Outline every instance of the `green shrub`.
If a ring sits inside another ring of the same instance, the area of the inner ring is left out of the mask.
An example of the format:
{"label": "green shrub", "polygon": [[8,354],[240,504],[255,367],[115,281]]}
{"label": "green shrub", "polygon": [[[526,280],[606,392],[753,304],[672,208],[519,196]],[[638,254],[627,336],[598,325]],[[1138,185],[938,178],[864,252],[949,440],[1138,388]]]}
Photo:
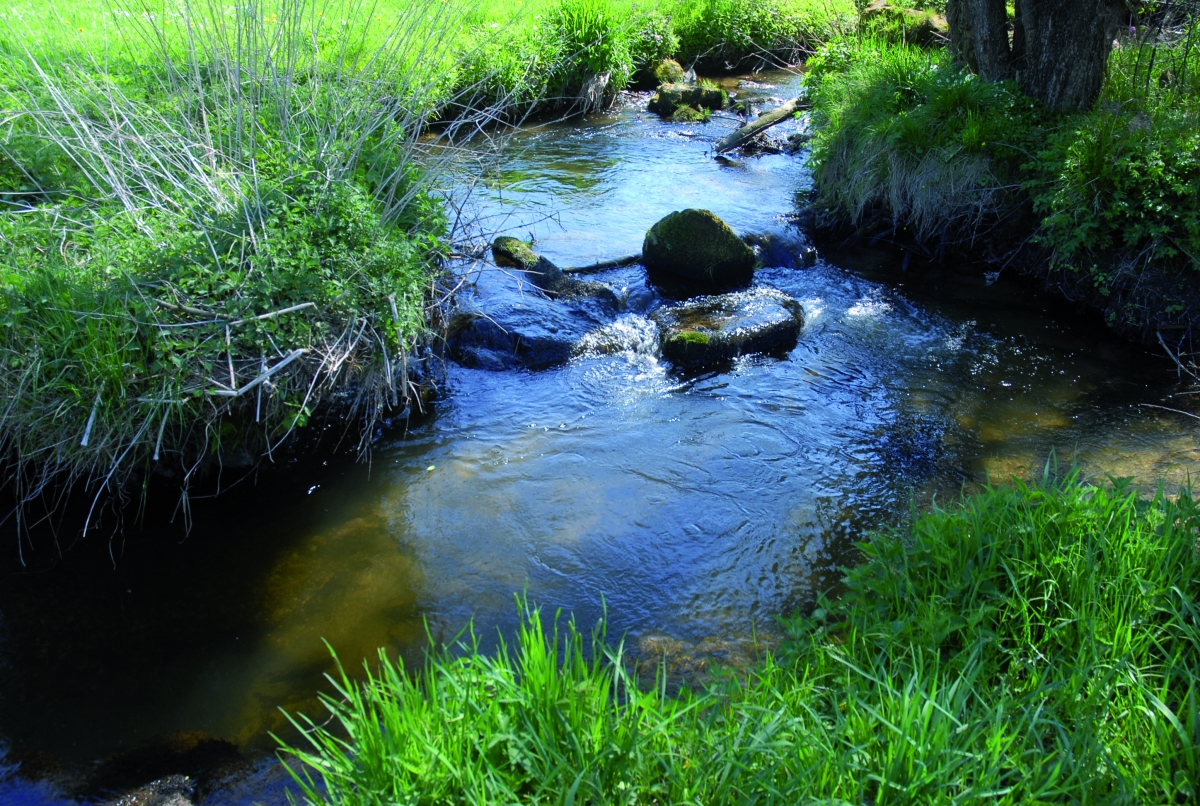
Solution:
{"label": "green shrub", "polygon": [[856,18],[856,10],[851,0],[705,0],[697,3],[678,3],[674,9],[674,25],[680,41],[680,57],[689,61],[700,58],[730,69],[748,57],[779,58],[790,61],[813,51],[822,43],[850,29]]}
{"label": "green shrub", "polygon": [[1105,294],[1151,269],[1200,271],[1200,42],[1191,53],[1185,40],[1172,47],[1135,46],[1115,49],[1102,98],[1093,111],[1065,118],[1029,164],[1026,186],[1042,219],[1038,239],[1051,250],[1056,267],[1084,273]]}
{"label": "green shrub", "polygon": [[627,85],[635,67],[633,63],[631,17],[623,13],[615,0],[560,0],[552,19],[561,40],[562,65],[555,74],[560,97],[585,86],[597,76],[607,76],[607,83],[603,90],[610,93],[622,89]]}

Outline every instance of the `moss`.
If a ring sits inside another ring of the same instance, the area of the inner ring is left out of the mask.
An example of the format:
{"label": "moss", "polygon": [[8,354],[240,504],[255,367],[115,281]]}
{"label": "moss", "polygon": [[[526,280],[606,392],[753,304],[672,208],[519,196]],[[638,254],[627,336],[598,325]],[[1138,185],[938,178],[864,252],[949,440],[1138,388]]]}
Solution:
{"label": "moss", "polygon": [[672,59],[665,59],[654,68],[654,75],[656,80],[659,85],[666,84],[675,84],[682,83],[685,77],[685,73],[681,65],[676,61]]}
{"label": "moss", "polygon": [[652,271],[661,270],[695,282],[729,287],[748,283],[752,276],[755,260],[753,251],[741,240],[726,223],[709,210],[688,209],[669,214],[651,227],[643,244],[643,257],[646,267]]}
{"label": "moss", "polygon": [[500,236],[495,239],[492,245],[493,255],[497,265],[528,270],[535,266],[539,260],[538,256],[532,250],[529,244],[509,236]]}
{"label": "moss", "polygon": [[671,343],[682,347],[699,346],[707,346],[710,342],[710,337],[708,334],[691,330],[685,330],[677,334],[670,339]]}
{"label": "moss", "polygon": [[690,123],[699,122],[703,123],[709,121],[709,114],[707,110],[699,110],[689,106],[685,105],[678,108],[672,113],[671,118],[672,122],[677,122]]}
{"label": "moss", "polygon": [[696,109],[707,110],[721,109],[726,105],[728,97],[724,90],[683,84],[665,84],[660,87],[647,106],[649,110],[665,117],[671,115],[681,106],[690,106]]}

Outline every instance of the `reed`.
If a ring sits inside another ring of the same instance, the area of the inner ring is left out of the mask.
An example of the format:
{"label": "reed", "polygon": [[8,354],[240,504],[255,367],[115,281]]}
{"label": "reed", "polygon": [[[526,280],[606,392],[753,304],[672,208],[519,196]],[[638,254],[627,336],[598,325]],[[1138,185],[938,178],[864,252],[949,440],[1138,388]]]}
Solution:
{"label": "reed", "polygon": [[[2,57],[10,128],[1,148],[12,182],[0,224],[2,355],[0,438],[19,497],[30,501],[47,487],[87,479],[98,501],[136,471],[168,468],[187,480],[205,464],[249,462],[272,451],[330,395],[351,393],[347,406],[360,416],[364,446],[381,411],[420,403],[409,376],[415,349],[428,335],[426,308],[434,297],[445,215],[430,193],[453,157],[418,141],[434,109],[448,98],[441,66],[454,45],[459,19],[440,4],[407,5],[381,26],[368,26],[369,4],[346,4],[339,19],[329,19],[312,0],[268,0],[228,8],[212,0],[186,0],[160,15],[129,6],[110,20],[112,49],[72,48],[11,26]],[[466,114],[459,124],[482,124]]]}

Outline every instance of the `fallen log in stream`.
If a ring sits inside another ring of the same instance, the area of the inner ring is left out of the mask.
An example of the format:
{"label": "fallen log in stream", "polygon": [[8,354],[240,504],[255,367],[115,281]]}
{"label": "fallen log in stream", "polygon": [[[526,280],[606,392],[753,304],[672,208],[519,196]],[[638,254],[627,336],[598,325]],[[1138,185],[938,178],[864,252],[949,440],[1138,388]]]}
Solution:
{"label": "fallen log in stream", "polygon": [[753,121],[740,128],[718,142],[715,150],[718,155],[734,149],[742,145],[764,130],[789,118],[797,111],[802,108],[803,99],[798,97],[787,102],[778,107],[759,116]]}

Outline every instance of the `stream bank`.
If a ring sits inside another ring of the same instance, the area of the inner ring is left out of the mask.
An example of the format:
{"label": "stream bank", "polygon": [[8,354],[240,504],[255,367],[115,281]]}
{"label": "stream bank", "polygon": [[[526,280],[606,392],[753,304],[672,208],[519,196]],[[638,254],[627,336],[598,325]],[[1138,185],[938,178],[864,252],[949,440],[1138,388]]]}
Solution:
{"label": "stream bank", "polygon": [[[497,371],[447,364],[447,394],[427,421],[381,436],[368,466],[347,458],[290,457],[284,468],[244,482],[219,499],[193,501],[190,535],[166,499],[108,539],[73,542],[70,517],[61,524],[62,557],[48,531],[39,532],[23,570],[8,539],[0,589],[0,734],[10,746],[80,768],[157,736],[200,730],[249,752],[273,747],[267,732],[287,727],[277,708],[316,715],[323,674],[334,670],[322,638],[352,667],[380,647],[419,664],[428,637],[449,642],[473,619],[486,649],[516,628],[515,590],[592,626],[607,609],[610,631],[647,659],[678,647],[720,660],[774,627],[773,614],[801,609],[858,559],[855,543],[924,503],[1042,467],[1051,451],[1091,472],[1181,484],[1200,458],[1191,421],[1145,404],[1180,407],[1174,366],[1007,277],[988,285],[984,274],[922,265],[880,248],[824,249],[814,263],[802,256],[808,241],[793,225],[811,178],[803,160],[780,154],[715,162],[708,151],[740,122],[716,116],[707,124],[674,124],[647,113],[645,93],[627,95],[610,114],[522,130],[479,203],[481,213],[564,267],[640,252],[648,226],[678,208],[711,208],[738,232],[783,245],[756,275],[755,286],[780,290],[801,303],[806,319],[796,347],[781,356],[749,356],[698,376],[674,372],[646,337],[646,316],[629,310],[608,324],[616,349],[588,351],[545,371]],[[768,105],[795,95],[795,75],[774,73],[723,79],[722,86]],[[482,266],[462,266],[473,292],[518,301],[533,293],[513,276]],[[589,277],[650,308],[657,299],[640,266],[622,266]]]}

